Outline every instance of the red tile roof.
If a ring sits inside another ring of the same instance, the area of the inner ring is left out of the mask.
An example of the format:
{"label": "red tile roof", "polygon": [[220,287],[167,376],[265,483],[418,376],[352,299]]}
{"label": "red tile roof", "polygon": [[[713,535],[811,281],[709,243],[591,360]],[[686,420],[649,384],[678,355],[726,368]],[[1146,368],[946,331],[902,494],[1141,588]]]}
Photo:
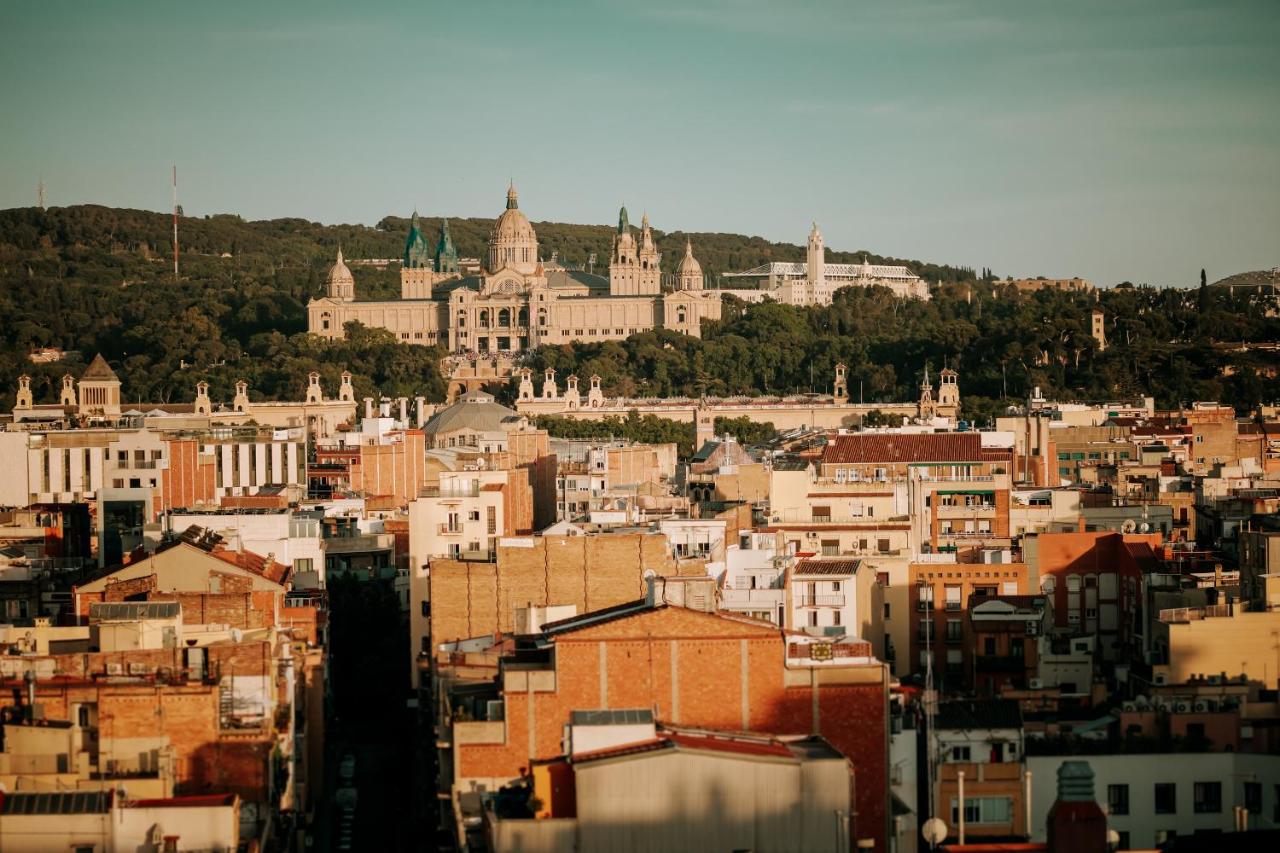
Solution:
{"label": "red tile roof", "polygon": [[981,438],[975,433],[885,434],[861,433],[837,436],[825,449],[822,458],[823,464],[944,462],[973,462],[982,459]]}
{"label": "red tile roof", "polygon": [[817,575],[855,575],[861,562],[858,558],[845,558],[817,558],[800,560],[795,567],[794,574],[806,576]]}
{"label": "red tile roof", "polygon": [[273,561],[269,561],[265,557],[249,551],[232,551],[220,549],[216,549],[208,553],[222,561],[263,577],[277,584],[284,584],[287,579],[290,569],[288,565]]}

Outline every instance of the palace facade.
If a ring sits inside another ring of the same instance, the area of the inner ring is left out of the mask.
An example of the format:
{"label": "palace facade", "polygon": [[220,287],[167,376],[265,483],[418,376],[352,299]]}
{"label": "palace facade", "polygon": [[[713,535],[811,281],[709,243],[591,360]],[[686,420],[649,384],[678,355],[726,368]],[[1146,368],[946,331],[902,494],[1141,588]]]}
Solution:
{"label": "palace facade", "polygon": [[720,292],[703,289],[703,274],[689,244],[675,272],[673,290],[663,292],[660,259],[646,215],[636,236],[623,207],[611,251],[608,279],[540,260],[535,230],[519,207],[515,186],[508,189],[506,207],[490,235],[486,266],[479,275],[464,276],[445,221],[433,259],[415,212],[401,268],[402,299],[389,301],[357,301],[354,279],[340,252],[328,275],[326,296],[308,303],[309,332],[329,338],[342,338],[349,321],[389,330],[403,342],[439,346],[452,353],[491,354],[518,352],[545,344],[624,339],[633,334],[660,327],[699,337],[702,320],[721,318]]}

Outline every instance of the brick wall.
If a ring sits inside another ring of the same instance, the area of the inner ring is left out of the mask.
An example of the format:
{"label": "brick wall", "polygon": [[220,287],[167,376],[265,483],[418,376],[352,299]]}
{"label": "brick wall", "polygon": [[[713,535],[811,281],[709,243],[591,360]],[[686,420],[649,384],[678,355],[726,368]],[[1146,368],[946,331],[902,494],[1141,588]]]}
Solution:
{"label": "brick wall", "polygon": [[881,666],[857,667],[864,683],[848,683],[848,670],[826,669],[801,670],[800,684],[789,684],[784,664],[785,640],[782,631],[669,606],[557,637],[554,691],[529,692],[518,685],[504,692],[506,737],[504,743],[459,746],[458,774],[463,777],[516,777],[532,758],[550,758],[562,753],[563,728],[572,710],[602,708],[653,708],[658,721],[696,727],[781,734],[807,734],[814,731],[814,694],[817,690],[817,730],[852,761],[857,775],[857,837],[874,837],[884,850],[887,778],[887,690]]}
{"label": "brick wall", "polygon": [[580,614],[643,598],[647,590],[642,574],[649,568],[662,577],[677,574],[665,536],[650,534],[613,535],[533,538],[533,548],[499,547],[497,564],[434,559],[430,563],[431,634],[434,644],[514,629],[514,608],[529,605],[576,605]]}

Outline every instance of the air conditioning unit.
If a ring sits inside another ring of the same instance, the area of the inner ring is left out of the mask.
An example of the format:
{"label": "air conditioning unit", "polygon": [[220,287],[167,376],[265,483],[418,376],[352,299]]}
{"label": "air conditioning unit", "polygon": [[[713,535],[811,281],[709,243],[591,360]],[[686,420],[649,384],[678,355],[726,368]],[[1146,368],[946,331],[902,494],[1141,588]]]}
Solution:
{"label": "air conditioning unit", "polygon": [[1174,708],[1176,713],[1188,713],[1192,711],[1192,706],[1190,702],[1182,701],[1177,701]]}
{"label": "air conditioning unit", "polygon": [[1122,710],[1128,712],[1134,712],[1138,710],[1138,706],[1136,702],[1127,701],[1122,703]]}
{"label": "air conditioning unit", "polygon": [[1030,689],[1035,690],[1043,689],[1044,685],[1043,680],[1038,678],[1034,678],[1029,680],[1029,685]]}
{"label": "air conditioning unit", "polygon": [[504,702],[501,700],[491,700],[486,702],[486,719],[489,721],[500,721],[504,719]]}
{"label": "air conditioning unit", "polygon": [[1164,672],[1154,674],[1154,684],[1159,685],[1167,685],[1167,676]]}
{"label": "air conditioning unit", "polygon": [[123,675],[124,671],[122,663],[117,662],[106,662],[106,671],[107,675]]}
{"label": "air conditioning unit", "polygon": [[1209,703],[1204,700],[1197,700],[1193,706],[1195,712],[1200,713],[1208,712],[1210,710]]}

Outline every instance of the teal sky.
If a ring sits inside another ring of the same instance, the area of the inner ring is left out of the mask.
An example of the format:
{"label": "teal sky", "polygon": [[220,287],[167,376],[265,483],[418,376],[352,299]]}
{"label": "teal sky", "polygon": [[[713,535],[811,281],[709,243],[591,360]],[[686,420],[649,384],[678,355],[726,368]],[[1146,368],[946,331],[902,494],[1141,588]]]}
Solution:
{"label": "teal sky", "polygon": [[1001,274],[1087,277],[1105,286],[1124,280],[1188,286],[1206,266],[1210,279],[1280,264],[1280,2],[1139,0],[893,2],[712,0],[343,3],[0,1],[0,207],[32,205],[42,175],[51,206],[85,202],[163,210],[169,205],[169,163],[177,161],[185,212],[374,223],[387,213],[495,216],[512,176],[531,219],[609,223],[622,202],[664,229],[741,232],[800,243],[816,218],[830,247],[994,268]]}

